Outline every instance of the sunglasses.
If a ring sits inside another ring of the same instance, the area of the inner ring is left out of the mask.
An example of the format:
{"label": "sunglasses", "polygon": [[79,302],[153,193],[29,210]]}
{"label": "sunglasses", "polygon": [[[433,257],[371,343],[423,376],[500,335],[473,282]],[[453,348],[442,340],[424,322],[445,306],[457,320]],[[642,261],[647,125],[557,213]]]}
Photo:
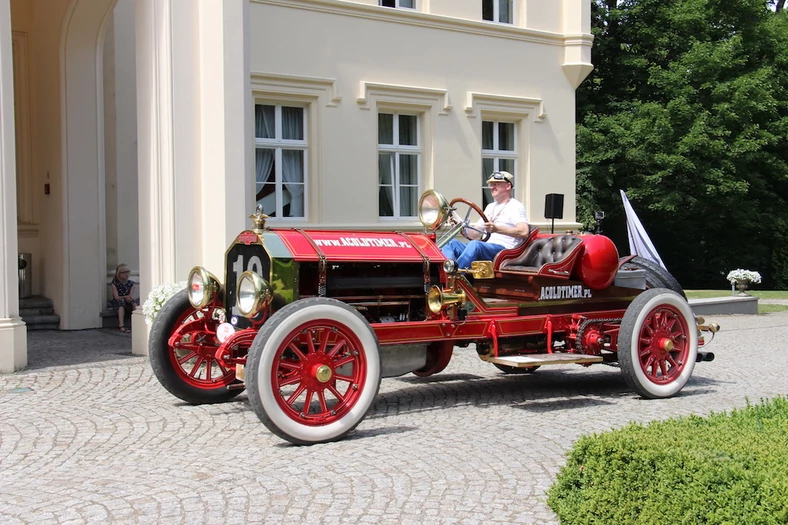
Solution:
{"label": "sunglasses", "polygon": [[508,180],[503,173],[499,172],[494,172],[491,176],[491,178],[496,179],[494,180],[508,181]]}

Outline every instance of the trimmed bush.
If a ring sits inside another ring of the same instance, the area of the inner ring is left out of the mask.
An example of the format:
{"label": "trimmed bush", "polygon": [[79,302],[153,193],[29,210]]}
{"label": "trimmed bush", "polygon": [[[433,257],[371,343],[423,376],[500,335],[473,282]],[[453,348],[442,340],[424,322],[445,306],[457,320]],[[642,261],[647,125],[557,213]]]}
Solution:
{"label": "trimmed bush", "polygon": [[694,416],[641,425],[633,423],[619,430],[583,437],[575,444],[548,495],[548,503],[564,525],[585,524],[625,525],[630,524],[749,524],[788,524],[788,400],[780,397],[728,413],[714,413],[705,418]]}

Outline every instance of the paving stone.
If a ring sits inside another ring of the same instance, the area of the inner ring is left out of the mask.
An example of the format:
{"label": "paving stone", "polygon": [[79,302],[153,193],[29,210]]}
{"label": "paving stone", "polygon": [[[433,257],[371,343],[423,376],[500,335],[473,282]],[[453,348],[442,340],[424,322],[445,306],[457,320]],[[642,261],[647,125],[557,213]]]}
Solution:
{"label": "paving stone", "polygon": [[618,368],[596,365],[586,369],[573,365],[544,367],[534,374],[508,377],[476,357],[473,349],[458,349],[445,372],[425,379],[410,375],[384,380],[369,417],[342,442],[306,447],[290,446],[268,432],[251,410],[245,394],[224,405],[188,406],[168,394],[156,381],[145,358],[130,355],[130,338],[109,331],[37,332],[29,334],[30,368],[17,374],[0,376],[0,523],[305,523],[478,524],[501,523],[554,524],[558,521],[545,503],[546,494],[574,441],[582,435],[620,427],[632,421],[642,422],[744,407],[750,401],[786,394],[784,377],[788,356],[783,347],[788,335],[788,311],[758,316],[714,316],[723,328],[708,349],[717,353],[715,362],[698,364],[689,385],[673,399],[645,401],[628,390]]}

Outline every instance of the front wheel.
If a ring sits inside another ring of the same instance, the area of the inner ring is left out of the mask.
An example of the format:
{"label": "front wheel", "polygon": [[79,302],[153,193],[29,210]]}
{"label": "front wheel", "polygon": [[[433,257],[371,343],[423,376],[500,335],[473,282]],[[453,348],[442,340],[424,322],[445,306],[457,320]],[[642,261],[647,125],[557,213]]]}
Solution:
{"label": "front wheel", "polygon": [[362,421],[371,406],[380,386],[381,371],[377,337],[368,322],[355,310],[344,303],[330,298],[307,298],[289,304],[277,311],[257,334],[250,348],[246,371],[250,404],[258,417],[271,432],[292,443],[302,445],[332,441],[342,438]]}
{"label": "front wheel", "polygon": [[214,319],[215,307],[209,306],[201,310],[195,310],[189,302],[186,290],[181,290],[166,302],[154,320],[149,337],[149,357],[153,371],[160,383],[173,395],[190,404],[207,404],[228,401],[241,393],[242,389],[228,390],[228,386],[236,380],[234,369],[225,367],[216,360],[215,354],[219,344],[215,334],[218,321]]}
{"label": "front wheel", "polygon": [[618,339],[618,358],[621,370],[628,385],[642,396],[648,398],[665,398],[673,396],[681,390],[692,375],[697,358],[698,342],[698,332],[695,325],[693,312],[686,300],[674,291],[659,288],[644,291],[628,306],[621,323]]}

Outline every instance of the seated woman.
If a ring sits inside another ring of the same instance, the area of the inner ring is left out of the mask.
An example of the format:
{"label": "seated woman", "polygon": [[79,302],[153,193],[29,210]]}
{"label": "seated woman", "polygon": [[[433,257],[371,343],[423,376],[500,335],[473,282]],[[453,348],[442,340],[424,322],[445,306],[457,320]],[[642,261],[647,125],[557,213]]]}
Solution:
{"label": "seated woman", "polygon": [[511,197],[513,186],[513,176],[505,170],[493,173],[487,181],[494,201],[487,205],[483,213],[490,221],[483,224],[480,218],[477,226],[490,234],[489,239],[485,242],[477,239],[482,235],[478,232],[467,228],[467,234],[472,240],[467,244],[457,239],[452,240],[442,248],[442,252],[447,258],[456,260],[459,268],[469,268],[472,262],[479,260],[493,260],[497,253],[504,249],[513,248],[529,235],[530,228],[527,222],[525,207],[522,203]]}
{"label": "seated woman", "polygon": [[125,264],[118,265],[112,282],[111,283],[113,298],[111,301],[112,308],[116,310],[118,316],[119,330],[124,333],[128,333],[131,331],[125,325],[125,316],[127,307],[131,311],[135,310],[137,306],[133,297],[133,293],[135,284],[129,277],[131,273],[129,267]]}

